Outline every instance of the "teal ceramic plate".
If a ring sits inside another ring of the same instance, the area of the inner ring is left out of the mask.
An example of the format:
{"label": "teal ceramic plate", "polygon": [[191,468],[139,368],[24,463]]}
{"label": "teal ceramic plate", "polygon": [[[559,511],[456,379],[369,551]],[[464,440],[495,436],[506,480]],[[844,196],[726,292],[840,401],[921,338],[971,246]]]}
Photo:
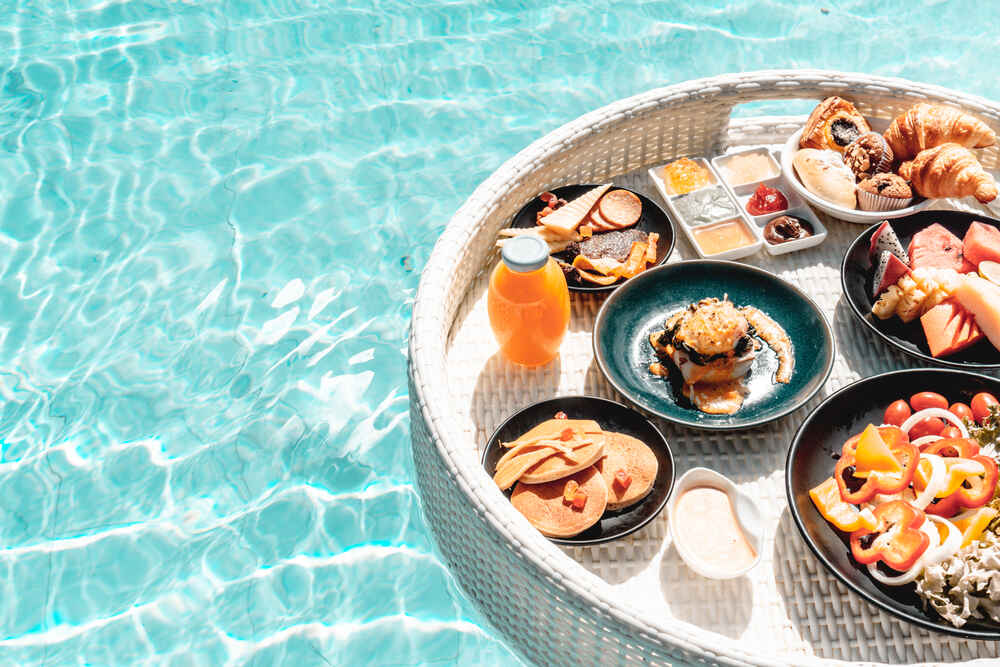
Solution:
{"label": "teal ceramic plate", "polygon": [[[606,300],[597,316],[593,336],[595,357],[603,373],[616,389],[639,407],[668,420],[696,428],[728,430],[757,426],[789,414],[817,393],[830,374],[835,353],[834,337],[830,326],[816,304],[798,288],[772,274],[753,266],[727,261],[697,260],[664,265],[646,271],[624,283]],[[658,359],[648,340],[650,333],[662,329],[668,315],[702,298],[713,297],[722,298],[726,293],[737,306],[754,305],[784,328],[792,342],[795,362],[790,383],[780,384],[773,382],[778,357],[766,344],[754,361],[746,380],[749,392],[741,409],[732,415],[710,415],[697,410],[681,393],[680,376],[662,378],[649,373],[648,366]]]}

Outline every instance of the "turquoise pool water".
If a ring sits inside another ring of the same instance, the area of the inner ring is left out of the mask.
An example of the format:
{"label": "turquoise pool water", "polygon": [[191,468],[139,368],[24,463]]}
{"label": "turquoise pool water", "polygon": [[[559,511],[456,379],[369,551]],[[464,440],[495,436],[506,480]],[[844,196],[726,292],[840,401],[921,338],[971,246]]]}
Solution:
{"label": "turquoise pool water", "polygon": [[496,664],[516,661],[493,629],[487,628],[436,555],[421,513],[410,460],[405,363],[408,318],[421,268],[448,217],[483,178],[532,139],[585,111],[626,95],[689,78],[743,69],[810,66],[898,75],[1000,97],[992,62],[1000,9],[987,4],[828,2],[824,10],[792,1],[692,3],[373,2],[80,0],[0,6],[2,85],[0,128],[0,398],[0,663],[333,664]]}

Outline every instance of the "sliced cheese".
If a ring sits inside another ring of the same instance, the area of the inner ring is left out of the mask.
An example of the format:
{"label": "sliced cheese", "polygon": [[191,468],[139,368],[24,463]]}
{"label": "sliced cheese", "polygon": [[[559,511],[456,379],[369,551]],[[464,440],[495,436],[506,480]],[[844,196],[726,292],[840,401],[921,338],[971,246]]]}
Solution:
{"label": "sliced cheese", "polygon": [[587,217],[593,207],[611,186],[611,184],[606,184],[592,189],[541,219],[542,225],[551,230],[564,236],[572,236],[576,229]]}

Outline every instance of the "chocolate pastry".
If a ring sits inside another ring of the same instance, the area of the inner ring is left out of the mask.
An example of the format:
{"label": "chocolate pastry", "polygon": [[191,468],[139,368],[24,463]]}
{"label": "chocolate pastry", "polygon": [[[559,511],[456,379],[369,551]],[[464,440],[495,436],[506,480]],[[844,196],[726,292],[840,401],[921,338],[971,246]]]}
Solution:
{"label": "chocolate pastry", "polygon": [[871,131],[869,124],[850,102],[838,97],[834,96],[822,101],[809,116],[800,139],[800,148],[830,149],[842,154],[846,146],[863,134]]}

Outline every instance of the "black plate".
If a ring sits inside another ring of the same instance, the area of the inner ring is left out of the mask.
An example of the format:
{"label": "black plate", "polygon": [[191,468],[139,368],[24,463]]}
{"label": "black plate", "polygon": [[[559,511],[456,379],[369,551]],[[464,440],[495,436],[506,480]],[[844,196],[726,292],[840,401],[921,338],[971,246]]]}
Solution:
{"label": "black plate", "polygon": [[[931,356],[919,319],[905,324],[896,316],[886,320],[880,320],[870,313],[874,301],[871,296],[874,268],[869,260],[868,251],[872,234],[881,222],[866,229],[848,248],[843,261],[841,275],[843,292],[855,316],[878,336],[893,346],[912,356],[933,364],[962,369],[989,369],[1000,368],[1000,352],[986,339],[958,353],[942,359],[937,359]],[[968,213],[953,211],[925,211],[889,221],[905,248],[914,234],[936,221],[961,239],[973,221],[979,221],[1000,228],[1000,221]]]}
{"label": "black plate", "polygon": [[[649,233],[653,232],[659,235],[657,246],[657,259],[653,266],[661,264],[672,254],[675,243],[675,233],[672,220],[665,211],[645,195],[625,187],[615,186],[611,189],[628,190],[639,197],[642,204],[642,213],[634,228]],[[536,226],[536,214],[545,207],[545,203],[536,197],[522,207],[512,220],[511,227],[522,228]],[[569,202],[599,185],[566,185],[550,191],[557,196]],[[568,279],[569,291],[586,292],[603,292],[613,290],[625,281],[621,280],[608,286],[580,284],[574,284],[573,279]]]}
{"label": "black plate", "polygon": [[974,620],[957,629],[930,609],[925,612],[912,584],[895,587],[882,585],[870,577],[866,567],[856,564],[851,556],[847,535],[836,530],[818,512],[808,495],[808,491],[832,475],[836,462],[831,455],[840,452],[843,443],[870,423],[880,424],[886,407],[893,401],[925,390],[941,393],[951,402],[961,401],[968,404],[974,394],[984,390],[1000,396],[1000,380],[982,375],[950,369],[912,369],[893,372],[863,379],[832,394],[807,417],[795,435],[786,459],[786,491],[791,514],[806,543],[824,565],[854,592],[886,611],[904,620],[932,630],[959,636],[979,639],[1000,640],[1000,624]]}
{"label": "black plate", "polygon": [[[568,396],[544,400],[522,409],[506,420],[493,434],[486,445],[482,462],[487,474],[494,476],[496,463],[505,451],[500,442],[510,442],[540,423],[551,418],[562,410],[570,419],[594,419],[603,430],[627,434],[644,442],[653,450],[658,462],[658,472],[651,491],[643,500],[622,510],[606,511],[600,520],[592,527],[572,538],[548,538],[554,543],[579,546],[602,543],[623,537],[645,526],[663,509],[669,497],[674,481],[674,465],[671,451],[666,440],[655,426],[634,410],[611,400],[585,396]],[[510,497],[511,489],[504,493]]]}

